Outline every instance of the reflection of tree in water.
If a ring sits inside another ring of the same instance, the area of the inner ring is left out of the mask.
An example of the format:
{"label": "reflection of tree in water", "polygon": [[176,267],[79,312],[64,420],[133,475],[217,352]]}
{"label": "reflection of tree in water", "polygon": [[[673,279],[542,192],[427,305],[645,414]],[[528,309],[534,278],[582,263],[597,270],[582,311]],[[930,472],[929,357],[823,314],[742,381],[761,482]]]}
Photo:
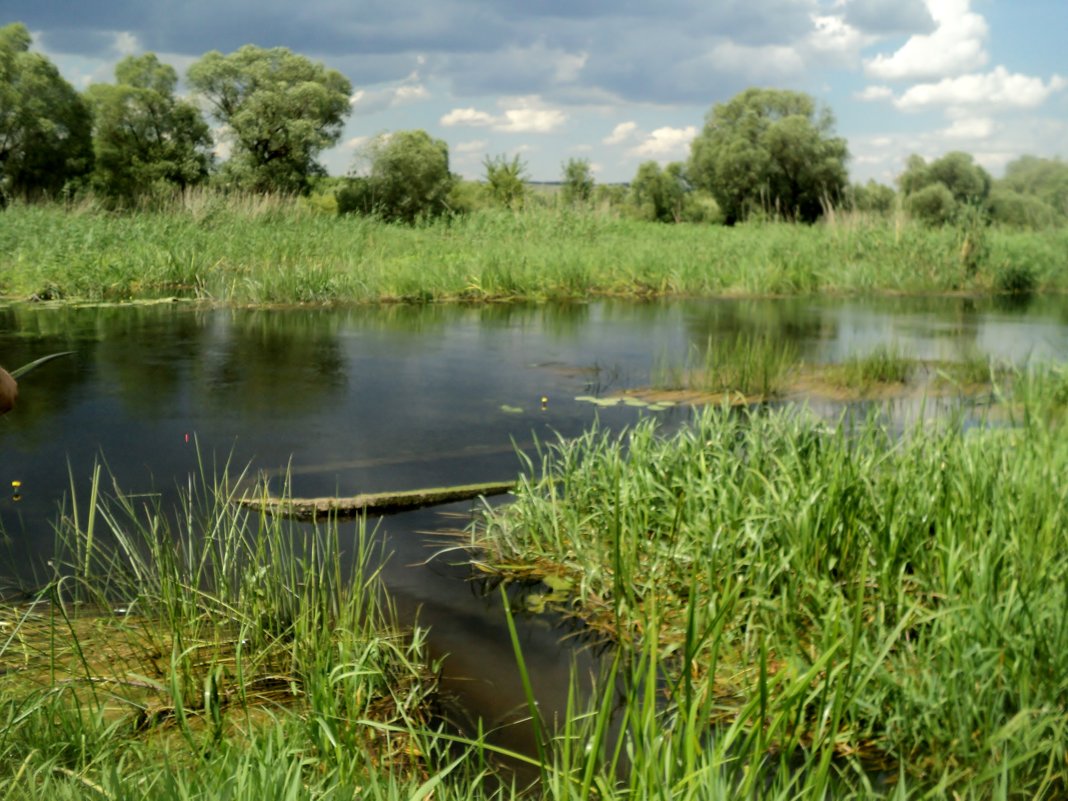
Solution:
{"label": "reflection of tree in water", "polygon": [[226,330],[219,332],[219,341],[213,343],[205,357],[208,403],[239,412],[294,412],[314,408],[325,400],[343,392],[347,382],[339,341],[343,316],[328,310],[303,310],[271,310],[235,311]]}
{"label": "reflection of tree in water", "polygon": [[95,355],[100,380],[114,389],[127,410],[145,419],[156,420],[172,417],[188,404],[188,399],[195,386],[210,313],[184,307],[154,306],[103,307],[97,311],[96,321],[100,336]]}
{"label": "reflection of tree in water", "polygon": [[50,438],[49,421],[80,400],[83,394],[80,390],[90,379],[92,372],[84,353],[94,348],[98,335],[92,320],[91,310],[59,309],[45,309],[21,305],[0,308],[0,365],[12,370],[51,353],[74,351],[72,357],[58,359],[35,371],[19,383],[19,398],[15,412],[0,425],[31,443]]}

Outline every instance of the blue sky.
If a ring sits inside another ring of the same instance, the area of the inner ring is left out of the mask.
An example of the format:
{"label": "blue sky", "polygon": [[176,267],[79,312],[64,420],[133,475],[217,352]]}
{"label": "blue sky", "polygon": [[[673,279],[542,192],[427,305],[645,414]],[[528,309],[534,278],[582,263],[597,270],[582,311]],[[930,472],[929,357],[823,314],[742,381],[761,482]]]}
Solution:
{"label": "blue sky", "polygon": [[352,109],[341,143],[322,157],[331,173],[344,174],[357,163],[361,145],[378,133],[419,127],[448,142],[453,171],[479,178],[485,156],[520,154],[534,180],[557,180],[563,162],[572,157],[589,158],[599,182],[629,181],[643,160],[684,160],[709,108],[751,85],[807,91],[835,112],[838,133],[849,141],[852,179],[892,182],[911,152],[928,158],[963,149],[998,176],[1007,162],[1023,154],[1068,158],[1068,63],[1062,44],[1068,28],[1068,0],[536,0],[123,0],[4,0],[0,23],[19,21],[30,27],[35,43],[76,87],[113,79],[113,65],[124,55],[152,50],[181,73],[204,52],[229,52],[244,44],[287,47],[342,71],[353,83]]}

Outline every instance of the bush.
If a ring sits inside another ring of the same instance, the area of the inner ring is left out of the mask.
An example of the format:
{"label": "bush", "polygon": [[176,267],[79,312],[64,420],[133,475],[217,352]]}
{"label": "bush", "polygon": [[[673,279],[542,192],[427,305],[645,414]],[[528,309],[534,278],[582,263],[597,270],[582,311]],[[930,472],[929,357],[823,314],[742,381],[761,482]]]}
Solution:
{"label": "bush", "polygon": [[944,225],[955,217],[957,203],[952,193],[943,183],[937,182],[928,185],[907,196],[905,202],[905,208],[912,217],[926,224],[936,226]]}
{"label": "bush", "polygon": [[1058,223],[1058,216],[1054,208],[1034,195],[1027,195],[1007,188],[997,188],[992,193],[989,200],[990,215],[993,222],[1023,228],[1034,229],[1050,227]]}

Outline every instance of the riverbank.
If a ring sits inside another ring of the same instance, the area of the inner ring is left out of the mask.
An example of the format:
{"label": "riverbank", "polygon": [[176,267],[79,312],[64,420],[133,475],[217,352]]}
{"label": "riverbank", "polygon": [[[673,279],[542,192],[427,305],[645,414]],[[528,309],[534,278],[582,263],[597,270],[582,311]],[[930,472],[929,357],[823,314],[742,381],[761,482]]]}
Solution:
{"label": "riverbank", "polygon": [[206,195],[171,211],[116,214],[88,208],[66,209],[59,205],[11,206],[0,220],[0,298],[117,301],[183,296],[230,304],[344,303],[580,299],[602,296],[784,295],[814,293],[924,293],[1068,290],[1068,228],[1031,232],[985,228],[980,241],[954,228],[931,229],[905,220],[841,216],[816,226],[768,223],[733,227],[647,223],[589,211],[535,207],[519,213],[488,210],[420,227],[389,225],[356,216],[339,217],[295,201]]}
{"label": "riverbank", "polygon": [[[594,429],[578,440],[555,442],[542,474],[520,484],[515,503],[488,512],[469,540],[487,570],[529,579],[547,577],[557,599],[596,629],[642,653],[654,647],[666,672],[667,732],[697,719],[718,722],[748,768],[722,767],[739,782],[792,781],[799,797],[820,797],[828,782],[842,783],[841,792],[877,798],[876,777],[890,777],[903,797],[930,792],[968,797],[1054,797],[1065,793],[1068,731],[1064,718],[1068,649],[1064,483],[1068,460],[1064,421],[1067,376],[1055,369],[1018,376],[1012,399],[1000,407],[997,425],[976,427],[958,419],[918,425],[897,440],[873,417],[830,428],[793,410],[751,413],[717,406],[698,413],[692,426],[664,439],[650,421],[618,436]],[[767,774],[754,780],[752,766],[764,763]]]}

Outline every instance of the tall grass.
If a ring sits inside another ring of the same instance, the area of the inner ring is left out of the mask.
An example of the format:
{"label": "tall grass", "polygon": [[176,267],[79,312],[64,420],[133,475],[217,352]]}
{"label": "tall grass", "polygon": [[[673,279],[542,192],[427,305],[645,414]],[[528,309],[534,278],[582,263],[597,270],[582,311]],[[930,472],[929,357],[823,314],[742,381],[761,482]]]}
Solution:
{"label": "tall grass", "polygon": [[362,526],[348,538],[335,526],[305,530],[235,507],[231,483],[202,475],[187,488],[179,515],[173,516],[155,501],[107,489],[97,469],[87,505],[74,500],[59,523],[55,578],[32,605],[5,608],[0,625],[0,792],[4,798],[352,797],[373,776],[391,767],[412,781],[431,764],[433,746],[419,740],[434,682],[422,654],[420,633],[405,635],[395,628],[377,585],[378,554]]}
{"label": "tall grass", "polygon": [[578,298],[600,295],[798,294],[823,291],[862,292],[1000,291],[1006,275],[1025,270],[1034,291],[1068,288],[1068,230],[1021,233],[990,230],[988,260],[974,273],[961,266],[957,233],[891,221],[853,218],[812,226],[772,223],[725,227],[709,225],[664,225],[619,218],[603,212],[562,208],[533,208],[517,212],[487,210],[418,227],[391,225],[355,216],[339,218],[298,199],[192,194],[172,207],[116,215],[87,205],[78,207],[14,205],[5,211],[0,226],[0,296],[99,301],[184,295],[228,303],[295,303]]}
{"label": "tall grass", "polygon": [[894,437],[869,418],[832,430],[787,411],[754,414],[713,407],[697,414],[690,429],[662,438],[651,420],[620,436],[595,430],[575,441],[559,441],[549,449],[544,473],[521,486],[515,504],[489,511],[471,541],[496,565],[529,564],[571,579],[578,614],[622,643],[661,662],[676,725],[696,721],[678,746],[697,754],[724,737],[733,743],[716,773],[723,782],[746,781],[752,791],[792,786],[798,797],[821,797],[829,781],[838,793],[1050,798],[1068,793],[1068,720],[1068,559],[1061,539],[1068,520],[1065,485],[1068,445],[1062,424],[1064,375],[1055,370],[1022,376],[1009,427],[977,427],[950,420]]}
{"label": "tall grass", "polygon": [[655,366],[651,379],[652,385],[658,389],[675,389],[754,400],[775,398],[786,389],[790,371],[799,361],[798,351],[793,344],[773,337],[739,334],[734,337],[709,337],[703,350],[692,349],[686,365],[679,368],[666,363]]}

